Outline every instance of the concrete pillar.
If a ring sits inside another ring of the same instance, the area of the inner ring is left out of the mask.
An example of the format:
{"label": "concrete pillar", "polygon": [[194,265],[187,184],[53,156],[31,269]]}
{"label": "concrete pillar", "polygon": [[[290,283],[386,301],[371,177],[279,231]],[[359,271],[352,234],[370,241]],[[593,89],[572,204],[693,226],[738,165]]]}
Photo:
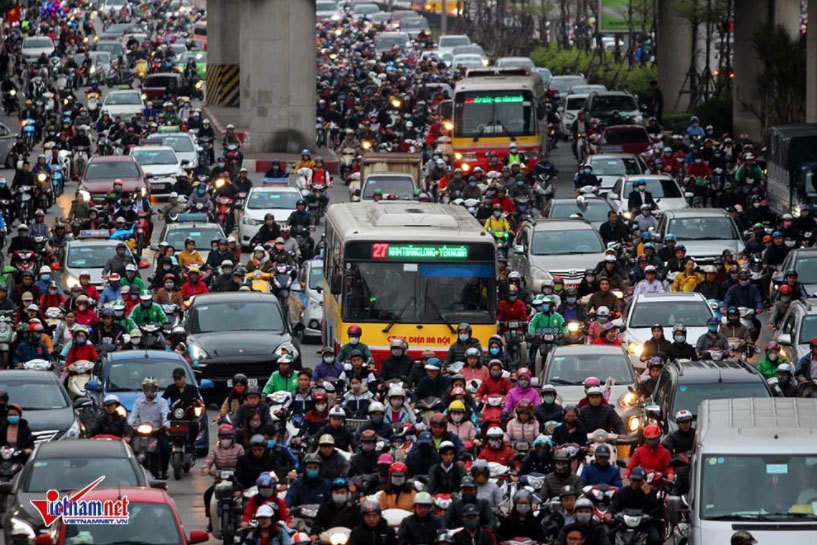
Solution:
{"label": "concrete pillar", "polygon": [[242,0],[240,51],[240,65],[252,68],[241,71],[241,112],[245,126],[249,127],[251,152],[263,152],[297,152],[306,147],[312,148],[315,144],[316,78],[315,5],[314,0]]}
{"label": "concrete pillar", "polygon": [[[657,51],[658,77],[659,88],[663,91],[665,104],[664,113],[686,111],[689,105],[689,81],[685,82],[691,58],[691,30],[688,20],[681,17],[677,10],[678,0],[662,0],[658,4]],[[686,94],[680,94],[682,89],[687,90]]]}
{"label": "concrete pillar", "polygon": [[748,134],[750,138],[757,140],[762,138],[762,126],[759,118],[749,108],[761,109],[761,100],[757,88],[757,77],[764,67],[757,57],[752,44],[752,37],[755,31],[769,22],[771,15],[768,0],[741,0],[739,8],[735,10],[734,62],[733,99],[733,128],[735,135]]}
{"label": "concrete pillar", "polygon": [[228,0],[207,0],[207,46],[208,54],[206,100],[208,105],[232,106],[237,107],[239,99],[239,66],[240,58],[239,51],[240,45],[238,37],[240,20],[239,16],[241,3]]}
{"label": "concrete pillar", "polygon": [[807,19],[809,24],[807,35],[807,72],[806,95],[806,120],[810,123],[817,123],[817,0],[809,0],[808,5]]}
{"label": "concrete pillar", "polygon": [[799,37],[800,23],[800,0],[775,0],[774,15],[775,24],[783,26],[793,38]]}

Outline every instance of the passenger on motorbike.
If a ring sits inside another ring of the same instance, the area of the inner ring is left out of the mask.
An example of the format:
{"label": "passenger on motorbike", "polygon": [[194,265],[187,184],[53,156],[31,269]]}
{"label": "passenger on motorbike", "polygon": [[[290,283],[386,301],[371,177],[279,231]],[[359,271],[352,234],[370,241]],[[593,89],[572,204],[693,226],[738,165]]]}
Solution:
{"label": "passenger on motorbike", "polygon": [[245,507],[241,522],[241,527],[248,527],[251,519],[256,518],[256,513],[263,505],[269,505],[279,512],[283,521],[289,522],[289,512],[286,504],[283,499],[277,498],[277,483],[273,473],[265,471],[259,474],[255,481],[258,493],[250,498]]}
{"label": "passenger on motorbike", "polygon": [[[427,398],[435,398],[442,399],[449,388],[451,382],[449,377],[442,374],[442,362],[437,357],[429,359],[425,366],[426,376],[419,380],[417,387],[412,397],[414,402]],[[458,362],[463,360],[454,360]]]}
{"label": "passenger on motorbike", "polygon": [[595,518],[593,513],[594,509],[593,503],[587,498],[583,497],[577,500],[574,507],[575,523],[563,526],[555,540],[554,545],[573,545],[573,541],[570,540],[569,535],[574,535],[580,531],[585,543],[601,545],[610,545],[610,540],[608,534],[608,528]]}
{"label": "passenger on motorbike", "polygon": [[539,432],[539,424],[537,420],[533,418],[533,403],[528,399],[521,399],[514,409],[515,417],[507,423],[504,439],[507,443],[524,442],[532,444]]}
{"label": "passenger on motorbike", "polygon": [[515,451],[504,439],[504,434],[501,428],[497,427],[491,427],[486,434],[486,444],[478,456],[478,458],[491,462],[495,462],[513,468],[514,466]]}
{"label": "passenger on motorbike", "polygon": [[694,416],[691,412],[685,409],[680,409],[675,415],[675,421],[678,425],[678,429],[667,435],[664,439],[662,443],[672,456],[679,454],[685,454],[692,453],[695,449],[695,431],[692,427]]}
{"label": "passenger on motorbike", "polygon": [[248,533],[241,543],[241,545],[290,545],[292,541],[288,533],[278,522],[282,518],[277,510],[267,503],[259,508],[255,516],[257,520],[257,526]]}
{"label": "passenger on motorbike", "polygon": [[671,454],[669,450],[660,444],[661,436],[661,431],[659,427],[653,423],[644,428],[643,434],[645,439],[645,443],[636,448],[631,458],[625,471],[625,476],[629,476],[635,467],[641,467],[648,471],[660,472],[665,476],[670,476],[674,474],[674,469],[670,463],[671,458]]}
{"label": "passenger on motorbike", "polygon": [[157,396],[158,382],[154,377],[147,376],[142,380],[142,391],[135,400],[132,410],[128,416],[128,423],[133,429],[144,423],[151,424],[158,442],[160,457],[160,466],[161,478],[166,480],[170,454],[170,447],[166,431],[169,426],[169,406],[164,398]]}
{"label": "passenger on motorbike", "polygon": [[354,375],[349,378],[349,389],[344,396],[340,404],[345,411],[353,418],[365,418],[370,403],[374,400],[374,393],[368,389],[361,377]]}
{"label": "passenger on motorbike", "polygon": [[388,474],[388,482],[384,483],[383,489],[379,496],[378,504],[381,509],[399,509],[411,511],[414,498],[417,493],[408,477],[409,471],[405,463],[399,462],[391,463]]}
{"label": "passenger on motorbike", "polygon": [[15,403],[8,405],[6,416],[0,425],[0,447],[11,447],[21,452],[20,461],[24,463],[32,453],[35,446],[35,439],[33,434],[26,419],[22,418],[23,412],[21,405]]}
{"label": "passenger on motorbike", "polygon": [[513,386],[509,378],[503,376],[503,365],[501,361],[497,359],[491,359],[488,365],[489,371],[489,375],[488,379],[484,380],[477,391],[475,397],[478,400],[483,400],[489,396],[496,395],[507,396]]}
{"label": "passenger on motorbike", "polygon": [[308,453],[304,458],[304,470],[302,475],[289,484],[285,498],[286,505],[289,507],[311,504],[322,504],[329,500],[331,482],[320,475],[322,460],[316,453]]}

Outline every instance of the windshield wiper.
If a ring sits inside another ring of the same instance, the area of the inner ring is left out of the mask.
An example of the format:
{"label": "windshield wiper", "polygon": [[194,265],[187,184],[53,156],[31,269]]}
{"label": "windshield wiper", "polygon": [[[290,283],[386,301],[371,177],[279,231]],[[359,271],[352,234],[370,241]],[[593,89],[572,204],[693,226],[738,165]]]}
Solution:
{"label": "windshield wiper", "polygon": [[450,331],[452,335],[456,335],[457,332],[448,321],[448,320],[443,314],[437,305],[432,299],[428,297],[427,290],[427,281],[426,283],[426,296],[424,302],[426,305],[430,305],[443,321]]}
{"label": "windshield wiper", "polygon": [[733,514],[715,516],[711,517],[705,517],[706,520],[720,521],[737,520],[748,520],[767,521],[771,520],[765,514],[759,513],[731,513]]}
{"label": "windshield wiper", "polygon": [[399,312],[389,323],[381,332],[388,333],[393,326],[400,320],[407,309],[412,302],[415,301],[415,297],[413,295],[405,304]]}
{"label": "windshield wiper", "polygon": [[483,124],[477,135],[473,137],[473,142],[477,142],[483,135],[487,126],[487,124]]}
{"label": "windshield wiper", "polygon": [[501,127],[508,137],[512,140],[514,140],[514,136],[511,133],[499,119],[496,119],[496,123]]}
{"label": "windshield wiper", "polygon": [[553,378],[548,380],[548,382],[552,384],[565,385],[578,385],[582,383],[580,382],[570,381],[563,379],[557,378]]}
{"label": "windshield wiper", "polygon": [[778,518],[793,518],[800,519],[817,520],[817,515],[812,513],[802,513],[780,512],[773,512],[771,513],[765,513],[762,515],[769,518],[773,517]]}

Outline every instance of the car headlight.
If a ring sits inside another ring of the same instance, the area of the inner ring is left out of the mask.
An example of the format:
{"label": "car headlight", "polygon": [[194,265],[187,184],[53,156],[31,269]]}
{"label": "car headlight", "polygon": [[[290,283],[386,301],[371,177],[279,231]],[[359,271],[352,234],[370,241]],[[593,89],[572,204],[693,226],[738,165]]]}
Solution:
{"label": "car headlight", "polygon": [[531,267],[531,274],[534,279],[539,280],[552,280],[552,275],[546,271],[537,267]]}
{"label": "car headlight", "polygon": [[36,534],[32,525],[24,520],[17,517],[12,517],[11,519],[12,527],[11,532],[13,536],[15,532],[20,531],[24,532],[28,539],[35,540]]}
{"label": "car headlight", "polygon": [[264,221],[260,220],[253,219],[247,216],[243,216],[242,219],[242,223],[246,225],[252,226],[256,226],[262,224],[263,222]]}
{"label": "car headlight", "polygon": [[628,346],[628,352],[633,355],[639,357],[642,355],[643,349],[643,345],[639,343],[630,343]]}
{"label": "car headlight", "polygon": [[76,286],[80,285],[80,284],[79,280],[75,277],[70,275],[66,275],[65,277],[65,281],[66,285],[69,289],[69,290]]}
{"label": "car headlight", "polygon": [[62,439],[75,439],[79,438],[80,432],[80,423],[78,419],[75,419],[71,426],[62,437]]}
{"label": "car headlight", "polygon": [[632,219],[632,213],[629,211],[625,211],[623,214],[624,217],[629,220]]}
{"label": "car headlight", "polygon": [[290,354],[294,359],[298,357],[299,353],[297,349],[291,342],[288,341],[281,344],[274,352],[275,358],[282,356],[286,354]]}
{"label": "car headlight", "polygon": [[641,426],[640,418],[636,416],[633,416],[629,418],[627,427],[630,432],[635,432],[639,430]]}
{"label": "car headlight", "polygon": [[310,300],[309,305],[309,309],[315,311],[316,311],[320,310],[321,306],[321,302],[316,300]]}
{"label": "car headlight", "polygon": [[572,333],[578,332],[580,328],[578,322],[569,322],[567,325],[567,330]]}
{"label": "car headlight", "polygon": [[628,392],[622,396],[619,402],[621,407],[626,409],[630,408],[634,406],[638,400],[638,396],[632,392]]}
{"label": "car headlight", "polygon": [[332,21],[339,21],[341,18],[342,17],[338,14],[336,13],[332,15],[331,18]]}
{"label": "car headlight", "polygon": [[206,351],[194,344],[189,344],[189,351],[190,355],[193,360],[197,360],[199,361],[207,359],[209,356]]}
{"label": "car headlight", "polygon": [[454,155],[455,160],[462,160],[463,156],[462,153],[458,152],[455,152]]}

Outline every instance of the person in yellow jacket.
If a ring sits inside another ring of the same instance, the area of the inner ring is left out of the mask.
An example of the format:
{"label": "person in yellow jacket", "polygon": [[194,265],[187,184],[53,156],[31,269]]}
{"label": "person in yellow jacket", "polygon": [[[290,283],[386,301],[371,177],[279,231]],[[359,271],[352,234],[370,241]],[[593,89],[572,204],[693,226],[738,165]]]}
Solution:
{"label": "person in yellow jacket", "polygon": [[190,265],[195,263],[204,264],[205,261],[196,249],[195,242],[193,238],[188,237],[185,241],[185,249],[178,254],[178,262],[181,267],[187,267]]}
{"label": "person in yellow jacket", "polygon": [[511,232],[511,227],[507,219],[504,215],[500,204],[493,204],[492,216],[487,219],[484,224],[484,228],[491,233],[504,232]]}
{"label": "person in yellow jacket", "polygon": [[295,172],[301,168],[315,169],[315,161],[311,158],[311,153],[308,149],[304,149],[301,153],[301,158],[295,166],[294,168]]}
{"label": "person in yellow jacket", "polygon": [[684,264],[684,270],[677,275],[673,283],[672,288],[672,292],[693,292],[698,284],[702,282],[704,278],[702,274],[695,271],[695,263],[694,259],[688,257]]}

